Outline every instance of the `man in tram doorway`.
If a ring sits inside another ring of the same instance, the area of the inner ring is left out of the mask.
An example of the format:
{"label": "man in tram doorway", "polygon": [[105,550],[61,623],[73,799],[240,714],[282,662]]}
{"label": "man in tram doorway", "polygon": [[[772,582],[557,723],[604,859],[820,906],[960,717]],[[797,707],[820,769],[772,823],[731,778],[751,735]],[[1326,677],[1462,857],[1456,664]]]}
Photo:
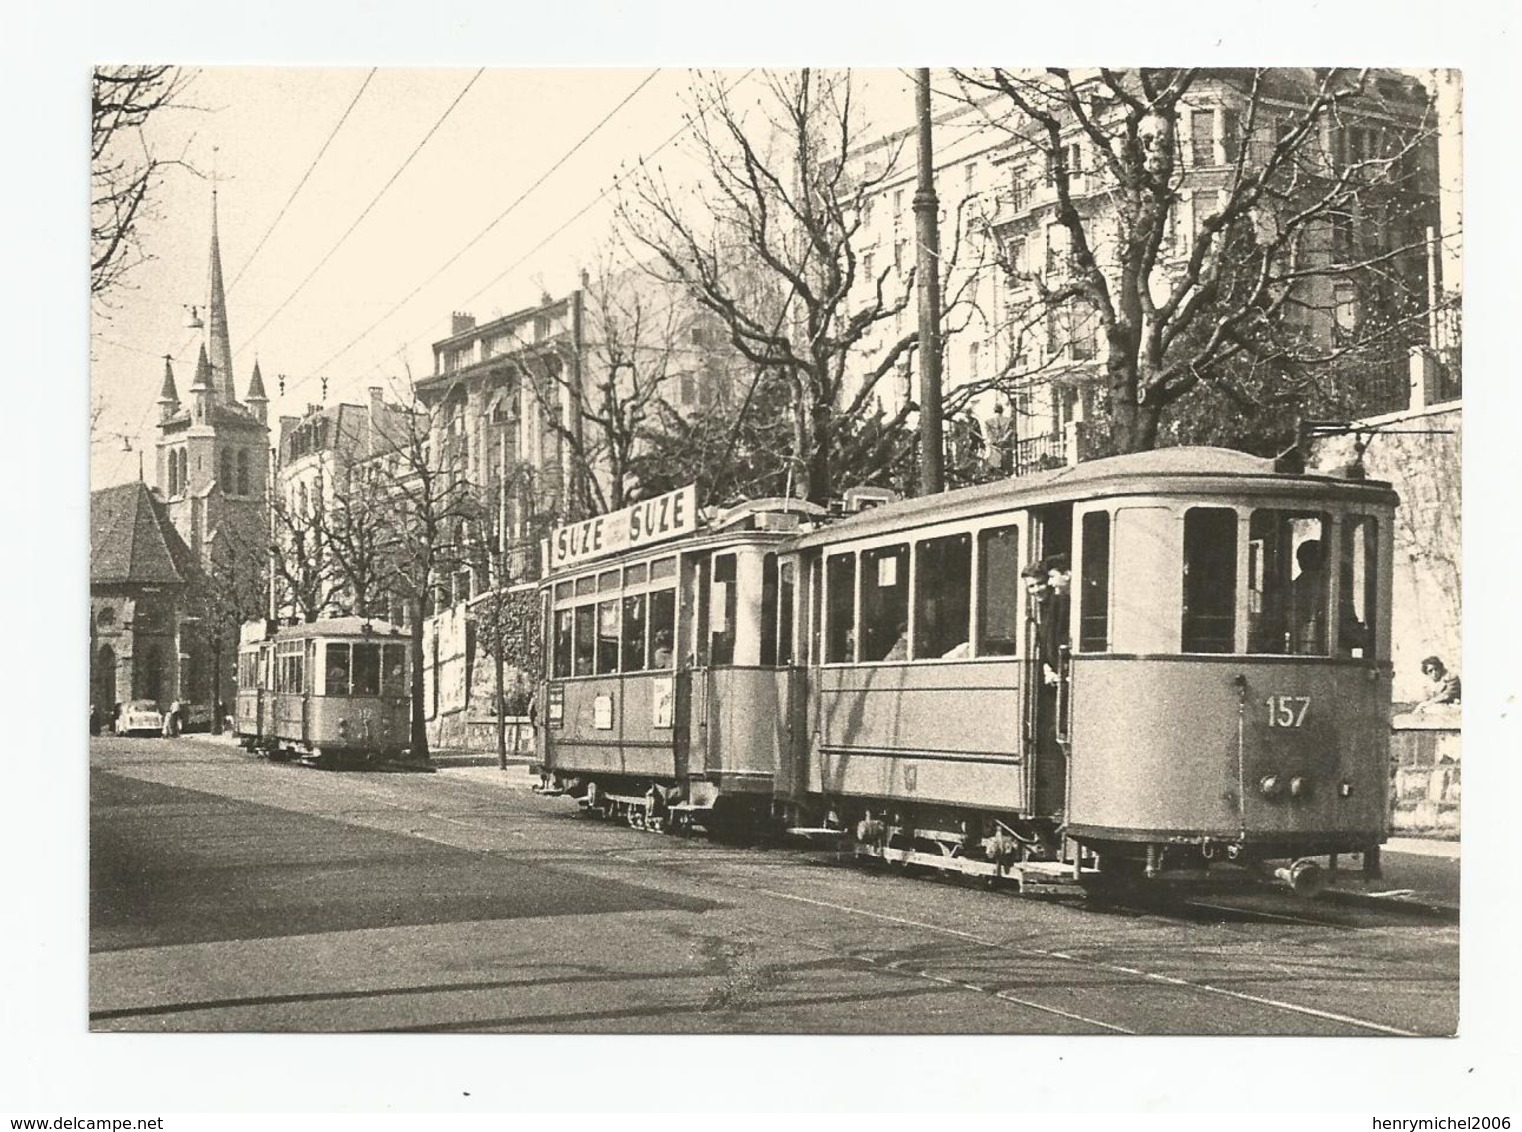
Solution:
{"label": "man in tram doorway", "polygon": [[1059,554],[1044,560],[1042,567],[1046,574],[1046,594],[1039,617],[1040,629],[1040,651],[1045,684],[1056,686],[1063,668],[1062,653],[1069,643],[1069,625],[1071,568],[1068,556]]}

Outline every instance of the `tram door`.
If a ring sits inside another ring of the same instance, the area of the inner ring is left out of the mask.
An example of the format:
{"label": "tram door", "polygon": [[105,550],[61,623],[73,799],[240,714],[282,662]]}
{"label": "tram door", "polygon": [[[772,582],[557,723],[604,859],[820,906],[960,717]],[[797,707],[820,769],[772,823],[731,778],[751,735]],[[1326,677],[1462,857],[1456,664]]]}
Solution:
{"label": "tram door", "polygon": [[707,723],[708,709],[706,648],[710,573],[707,556],[683,556],[680,565],[680,606],[675,678],[673,732],[676,777],[680,783],[703,773],[707,763]]}
{"label": "tram door", "polygon": [[[1045,586],[1036,600],[1027,599],[1027,630],[1022,703],[1027,769],[1027,803],[1033,815],[1060,816],[1065,813],[1068,759],[1066,713],[1071,702],[1069,633],[1070,598]],[[1073,504],[1060,504],[1031,509],[1030,564],[1042,563],[1065,554],[1071,567],[1072,556]]]}

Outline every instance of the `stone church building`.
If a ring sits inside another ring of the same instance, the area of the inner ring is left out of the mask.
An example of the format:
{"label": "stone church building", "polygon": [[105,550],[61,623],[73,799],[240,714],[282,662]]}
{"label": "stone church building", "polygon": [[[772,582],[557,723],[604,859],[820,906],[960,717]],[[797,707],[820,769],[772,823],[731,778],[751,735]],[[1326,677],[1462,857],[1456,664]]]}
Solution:
{"label": "stone church building", "polygon": [[180,398],[171,360],[166,355],[160,394],[155,484],[124,483],[91,493],[91,695],[97,708],[108,714],[112,704],[132,699],[183,700],[208,713],[219,703],[225,715],[233,700],[238,623],[263,611],[267,551],[266,483],[269,464],[268,398],[255,360],[244,399],[237,398],[217,226],[217,199],[213,189],[210,249],[203,338],[185,401]]}

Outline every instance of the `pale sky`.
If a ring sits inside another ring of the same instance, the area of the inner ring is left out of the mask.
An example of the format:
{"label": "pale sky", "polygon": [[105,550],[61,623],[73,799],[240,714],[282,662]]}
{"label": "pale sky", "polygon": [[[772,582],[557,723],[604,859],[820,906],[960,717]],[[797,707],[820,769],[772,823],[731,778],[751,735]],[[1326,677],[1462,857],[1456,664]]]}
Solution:
{"label": "pale sky", "polygon": [[[112,296],[111,317],[92,320],[92,386],[105,406],[92,448],[91,487],[134,478],[139,450],[145,451],[150,481],[163,353],[171,353],[181,398],[191,382],[200,335],[186,328],[186,304],[205,306],[212,168],[218,183],[219,232],[238,393],[242,398],[257,355],[275,419],[321,399],[320,376],[329,376],[328,401],[364,399],[367,385],[398,385],[409,362],[414,375],[431,370],[431,343],[447,334],[451,311],[465,310],[484,320],[574,288],[580,267],[593,268],[612,243],[613,183],[622,168],[652,154],[677,181],[694,174],[681,130],[692,74],[687,69],[483,70],[377,69],[322,69],[200,68],[183,101],[194,106],[153,123],[152,143],[161,155],[183,155],[190,169],[170,169],[159,188],[159,216],[144,226],[142,237],[155,259],[130,275],[130,288]],[[911,125],[914,94],[902,72],[858,72],[880,131]],[[754,74],[721,72],[736,99],[754,101],[760,87]],[[395,180],[335,251],[334,246],[393,176]],[[403,162],[443,118],[404,170]],[[310,167],[312,173],[293,201],[292,192]],[[279,396],[279,374],[287,375],[285,398]]]}

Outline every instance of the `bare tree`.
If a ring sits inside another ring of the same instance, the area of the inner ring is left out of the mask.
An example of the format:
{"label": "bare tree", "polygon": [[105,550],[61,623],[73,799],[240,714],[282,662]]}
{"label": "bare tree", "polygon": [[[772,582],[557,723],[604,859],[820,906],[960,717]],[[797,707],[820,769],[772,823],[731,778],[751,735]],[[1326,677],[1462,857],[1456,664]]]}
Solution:
{"label": "bare tree", "polygon": [[91,299],[102,300],[111,290],[121,285],[132,270],[150,258],[141,238],[142,223],[152,215],[154,188],[166,168],[181,161],[161,157],[150,144],[145,127],[153,117],[174,106],[192,76],[176,68],[162,65],[97,66],[92,78],[91,151]]}
{"label": "bare tree", "polygon": [[305,622],[311,623],[334,610],[347,580],[339,568],[328,539],[329,527],[327,489],[320,475],[310,486],[304,481],[295,486],[295,499],[288,499],[276,493],[271,504],[271,560],[282,605],[287,602]]}
{"label": "bare tree", "polygon": [[[1137,69],[1076,73],[1055,67],[1044,71],[993,70],[957,73],[968,109],[1007,130],[1014,144],[1012,201],[991,227],[1003,248],[1010,289],[1007,332],[1022,339],[1004,379],[1015,382],[1054,370],[1090,370],[1102,385],[1099,403],[1112,451],[1133,451],[1156,446],[1162,424],[1216,403],[1237,420],[1358,398],[1355,384],[1402,367],[1407,346],[1425,340],[1428,317],[1428,230],[1436,222],[1431,111],[1424,91],[1403,75],[1365,71]],[[1048,349],[1030,349],[1045,328]]]}
{"label": "bare tree", "polygon": [[[891,263],[868,273],[856,246],[867,202],[895,170],[892,151],[873,169],[852,158],[866,131],[848,73],[805,70],[767,73],[763,105],[747,114],[720,83],[700,80],[693,89],[693,134],[707,177],[699,186],[671,185],[659,168],[642,167],[630,179],[618,212],[631,242],[654,256],[650,269],[658,277],[685,288],[721,322],[734,348],[752,365],[756,384],[768,373],[782,376],[792,392],[792,456],[806,497],[821,502],[839,490],[837,454],[843,430],[874,404],[879,381],[908,361],[917,343],[917,332],[899,333],[869,360],[867,346],[913,302],[913,271],[900,276]],[[914,408],[907,398],[888,425],[901,424]]]}
{"label": "bare tree", "polygon": [[378,430],[373,463],[385,501],[377,528],[378,561],[386,589],[404,602],[408,612],[412,669],[411,752],[415,760],[429,760],[424,690],[423,619],[432,612],[435,591],[484,544],[480,532],[491,529],[477,487],[471,481],[449,435],[439,428],[438,411],[415,400],[408,411],[393,415]]}

